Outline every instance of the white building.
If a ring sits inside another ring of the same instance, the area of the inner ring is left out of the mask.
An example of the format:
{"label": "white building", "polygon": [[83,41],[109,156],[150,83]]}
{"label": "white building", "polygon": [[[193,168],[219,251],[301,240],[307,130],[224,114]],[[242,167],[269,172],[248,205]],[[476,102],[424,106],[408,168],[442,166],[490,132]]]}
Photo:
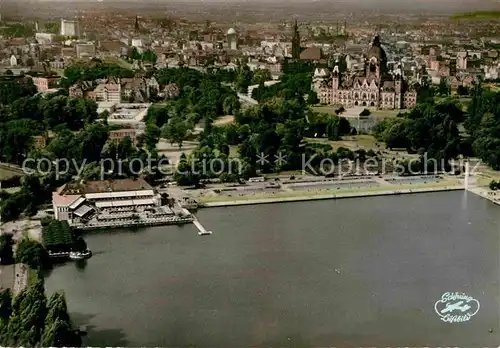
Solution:
{"label": "white building", "polygon": [[92,43],[79,43],[75,45],[77,58],[91,57],[95,56],[95,45]]}
{"label": "white building", "polygon": [[139,38],[135,38],[131,40],[131,46],[138,48],[142,47],[143,45],[142,40]]}
{"label": "white building", "polygon": [[145,124],[143,120],[146,115],[148,108],[153,104],[147,103],[125,103],[123,104],[116,104],[113,108],[114,112],[111,113],[107,120],[109,124],[119,125],[123,127],[138,129],[145,129]]}
{"label": "white building", "polygon": [[61,19],[60,35],[63,36],[79,36],[79,26],[78,21]]}
{"label": "white building", "polygon": [[115,83],[101,83],[96,87],[94,91],[97,102],[104,102],[121,103],[121,86],[119,83],[113,84]]}
{"label": "white building", "polygon": [[56,220],[78,223],[91,216],[96,212],[104,213],[109,210],[142,209],[161,205],[161,199],[159,195],[155,193],[152,187],[142,179],[136,179],[107,180],[99,181],[90,181],[79,183],[73,183],[65,184],[53,193],[53,207]]}
{"label": "white building", "polygon": [[36,41],[40,44],[47,44],[53,42],[53,41],[56,36],[55,34],[49,33],[36,33],[35,36]]}
{"label": "white building", "polygon": [[18,65],[18,60],[15,55],[12,55],[9,60],[10,62],[10,66],[13,67]]}

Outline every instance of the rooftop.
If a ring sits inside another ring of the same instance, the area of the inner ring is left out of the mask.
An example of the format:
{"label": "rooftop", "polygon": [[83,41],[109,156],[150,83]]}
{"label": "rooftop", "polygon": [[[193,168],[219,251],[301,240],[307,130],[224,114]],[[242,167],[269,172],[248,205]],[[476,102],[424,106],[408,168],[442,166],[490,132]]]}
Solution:
{"label": "rooftop", "polygon": [[63,186],[59,192],[63,195],[67,195],[95,193],[129,191],[152,190],[152,188],[142,177],[137,179],[127,179],[95,181],[89,181],[78,183],[70,183]]}

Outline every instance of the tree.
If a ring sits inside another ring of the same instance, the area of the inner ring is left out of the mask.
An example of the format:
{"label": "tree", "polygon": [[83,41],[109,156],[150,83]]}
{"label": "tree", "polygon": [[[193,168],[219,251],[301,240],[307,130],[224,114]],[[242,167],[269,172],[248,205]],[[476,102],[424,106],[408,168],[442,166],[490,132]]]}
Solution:
{"label": "tree", "polygon": [[308,95],[307,104],[314,105],[319,103],[319,99],[316,92],[312,90],[308,92]]}
{"label": "tree", "polygon": [[252,84],[259,84],[272,80],[272,76],[269,70],[265,69],[258,69],[253,72]]}
{"label": "tree", "polygon": [[184,152],[180,157],[178,166],[176,171],[174,174],[174,178],[179,186],[187,186],[198,185],[200,179],[200,175],[194,167],[194,161],[192,158],[189,162]]}
{"label": "tree", "polygon": [[2,234],[4,235],[0,235],[0,264],[3,265],[9,265],[14,263],[13,244],[14,246],[13,237],[11,234]]}
{"label": "tree", "polygon": [[46,249],[39,243],[33,240],[23,239],[18,245],[16,252],[16,262],[21,263],[27,264],[31,268],[39,270],[49,268],[51,265],[50,258]]}
{"label": "tree", "polygon": [[176,143],[179,145],[179,148],[182,147],[182,143],[186,136],[189,128],[184,120],[177,117],[170,120],[169,124],[164,125],[162,132],[162,136],[171,142],[171,144]]}
{"label": "tree", "polygon": [[438,93],[442,96],[446,96],[450,95],[451,91],[450,86],[446,80],[445,79],[441,79],[441,80],[438,87]]}
{"label": "tree", "polygon": [[[156,145],[158,142],[161,135],[161,131],[159,127],[153,124],[149,124],[146,126],[146,130],[144,134],[144,142],[146,145],[146,147],[150,152],[156,149]],[[122,144],[122,146],[129,147],[130,150],[129,143],[129,145]]]}
{"label": "tree", "polygon": [[370,110],[369,110],[365,108],[366,109],[363,109],[359,115],[360,116],[369,116],[371,114]]}
{"label": "tree", "polygon": [[157,59],[157,56],[155,52],[151,50],[147,50],[142,54],[141,58],[143,61],[147,61],[153,63],[151,64],[155,64]]}
{"label": "tree", "polygon": [[245,65],[239,71],[237,79],[236,84],[238,91],[245,94],[248,93],[248,87],[249,87],[252,80],[252,73],[247,65]]}
{"label": "tree", "polygon": [[462,85],[459,85],[457,88],[457,94],[461,96],[464,96],[469,94],[469,91],[467,87]]}
{"label": "tree", "polygon": [[223,110],[224,114],[228,115],[232,115],[237,111],[238,111],[240,107],[240,103],[238,99],[235,95],[229,95],[224,99],[223,106]]}

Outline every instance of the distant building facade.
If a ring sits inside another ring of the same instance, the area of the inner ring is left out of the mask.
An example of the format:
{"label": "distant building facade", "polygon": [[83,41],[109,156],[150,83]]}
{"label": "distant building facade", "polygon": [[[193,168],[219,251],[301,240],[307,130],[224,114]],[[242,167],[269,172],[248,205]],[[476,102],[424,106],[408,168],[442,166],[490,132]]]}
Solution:
{"label": "distant building facade", "polygon": [[33,82],[36,87],[38,92],[45,92],[49,90],[49,89],[56,88],[58,85],[61,78],[62,77],[56,76],[58,77],[32,77]]}
{"label": "distant building facade", "polygon": [[115,142],[119,142],[128,137],[129,137],[135,145],[136,141],[137,129],[120,129],[118,130],[114,130],[109,132],[109,140]]}
{"label": "distant building facade", "polygon": [[95,45],[92,43],[80,43],[75,45],[77,59],[78,58],[80,59],[86,57],[91,57],[95,56],[96,52]]}
{"label": "distant building facade", "polygon": [[238,48],[238,35],[235,29],[234,28],[230,28],[227,33],[227,37],[228,45],[229,49],[233,50],[237,50]]}
{"label": "distant building facade", "polygon": [[364,73],[355,73],[349,72],[341,73],[337,64],[331,73],[328,69],[316,69],[313,82],[313,88],[316,92],[321,103],[326,104],[341,104],[347,107],[361,106],[384,109],[400,109],[412,107],[416,105],[417,94],[415,90],[410,87],[401,74],[401,72],[397,72],[392,75],[387,72],[387,59],[386,54],[381,46],[379,37],[376,36],[366,58]]}
{"label": "distant building facade", "polygon": [[78,21],[61,19],[60,31],[60,35],[63,36],[74,36],[78,37],[79,35],[79,25]]}

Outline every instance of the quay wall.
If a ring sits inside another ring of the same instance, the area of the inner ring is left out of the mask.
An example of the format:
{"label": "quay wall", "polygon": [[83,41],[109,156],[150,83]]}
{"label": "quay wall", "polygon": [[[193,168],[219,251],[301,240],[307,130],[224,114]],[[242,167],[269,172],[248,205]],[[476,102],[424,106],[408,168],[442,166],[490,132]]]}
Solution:
{"label": "quay wall", "polygon": [[409,194],[424,193],[449,191],[464,190],[464,185],[458,185],[456,186],[425,188],[402,189],[396,190],[365,192],[331,194],[308,196],[280,197],[273,197],[258,199],[245,199],[230,201],[210,202],[200,203],[200,208],[232,206],[244,205],[265,204],[289,202],[309,201],[320,200],[338,199],[382,196],[391,195]]}
{"label": "quay wall", "polygon": [[135,221],[120,222],[114,223],[104,223],[97,225],[71,225],[71,228],[75,230],[86,231],[98,230],[114,228],[121,228],[140,227],[153,226],[172,225],[176,225],[192,223],[194,219],[193,217],[185,217],[181,218],[167,220]]}

